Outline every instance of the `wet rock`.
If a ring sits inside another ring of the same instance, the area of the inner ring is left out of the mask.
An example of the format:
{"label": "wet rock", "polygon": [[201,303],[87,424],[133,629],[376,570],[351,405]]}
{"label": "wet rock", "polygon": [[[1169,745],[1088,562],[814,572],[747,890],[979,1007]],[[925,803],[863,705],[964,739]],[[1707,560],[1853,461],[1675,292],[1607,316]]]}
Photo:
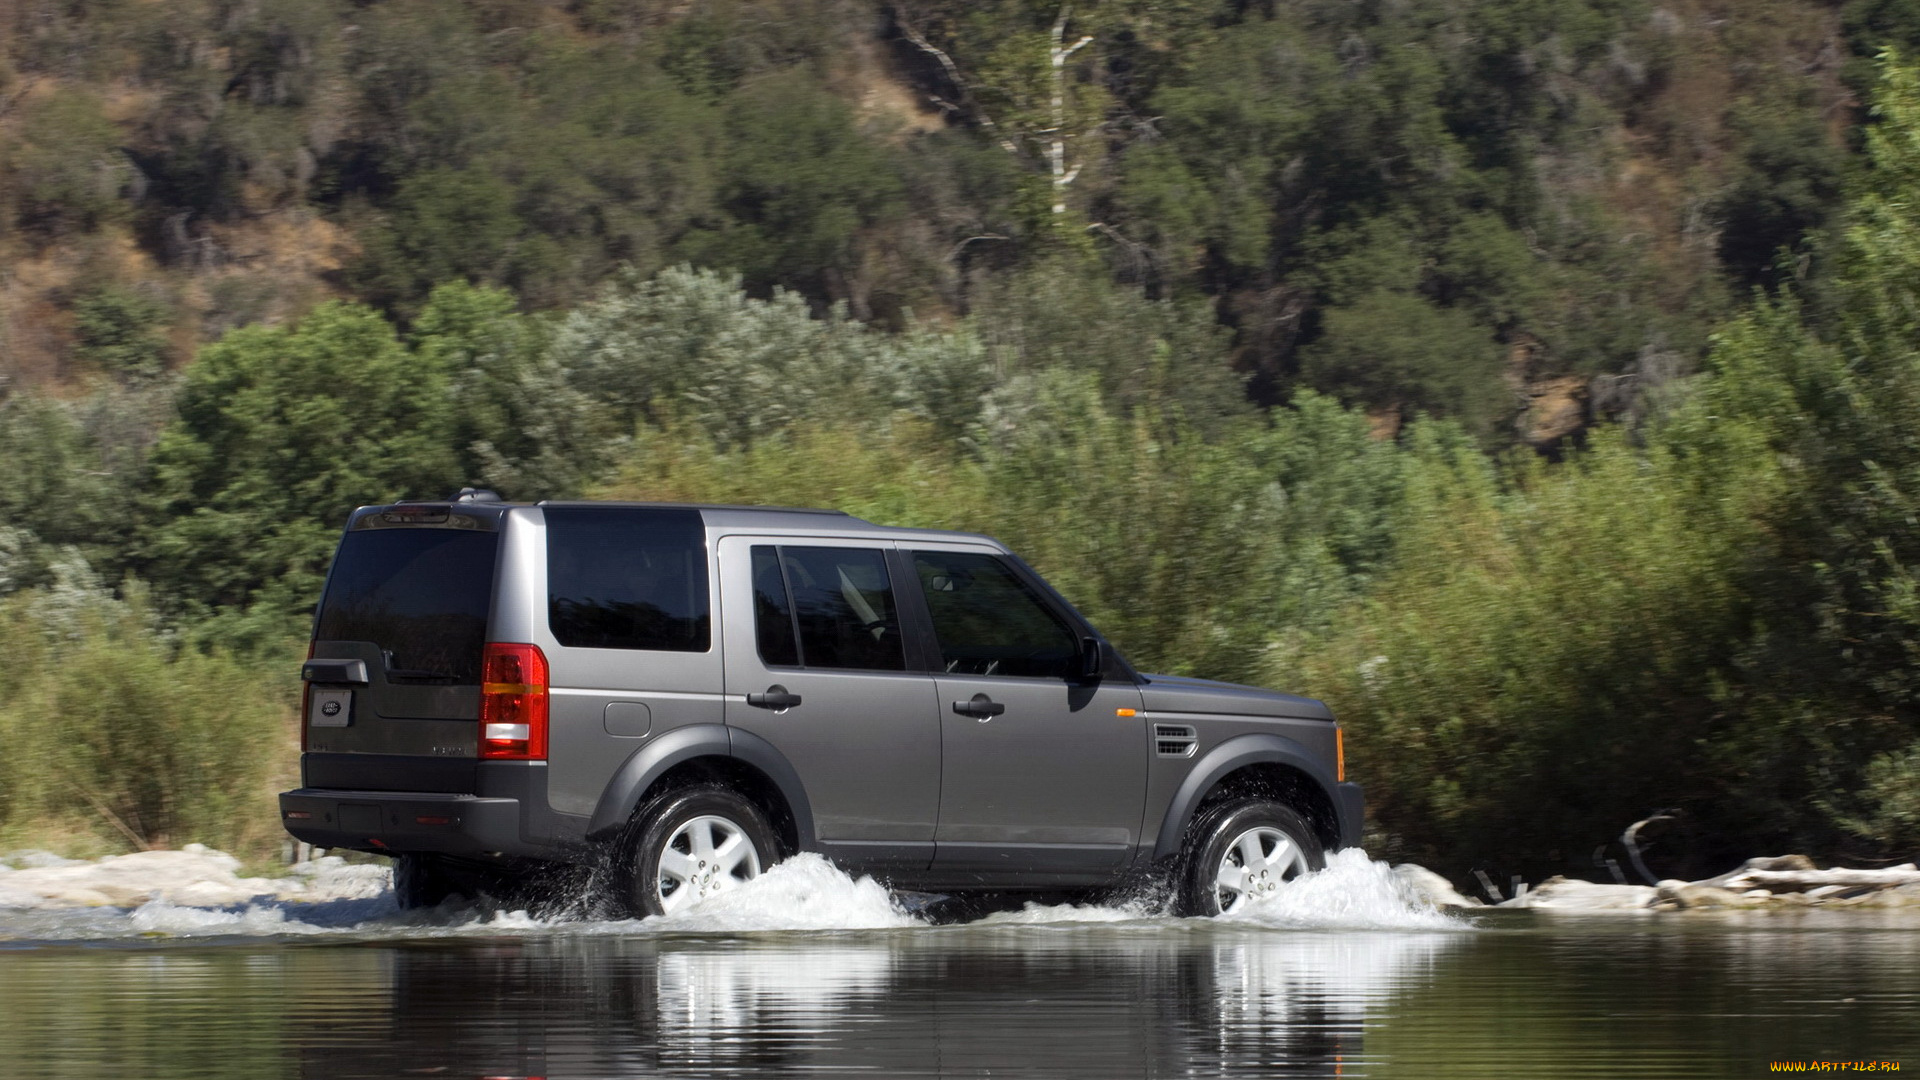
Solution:
{"label": "wet rock", "polygon": [[68,859],[43,850],[31,849],[9,853],[0,857],[0,869],[37,869],[82,864],[85,860]]}
{"label": "wet rock", "polygon": [[1920,885],[1920,869],[1910,863],[1899,866],[1877,869],[1836,868],[1824,870],[1810,868],[1785,870],[1747,869],[1737,872],[1725,881],[1726,886],[1732,888],[1765,888],[1772,892],[1803,892],[1820,895],[1835,895],[1856,890],[1877,890],[1909,885]]}
{"label": "wet rock", "polygon": [[1500,906],[1566,911],[1595,912],[1637,911],[1647,909],[1656,899],[1656,891],[1653,887],[1596,883],[1555,876]]}
{"label": "wet rock", "polygon": [[135,907],[155,901],[181,906],[211,908],[238,906],[270,898],[307,900],[364,899],[378,896],[389,887],[390,873],[385,866],[348,864],[337,856],[320,859],[291,870],[288,878],[239,877],[239,859],[193,843],[178,851],[148,851],[87,861],[43,857],[44,853],[7,856],[12,869],[0,876],[0,907],[52,908],[86,906]]}
{"label": "wet rock", "polygon": [[1482,906],[1480,901],[1464,896],[1456,890],[1447,879],[1435,872],[1415,864],[1399,864],[1392,867],[1391,871],[1395,879],[1421,900],[1437,908],[1465,908]]}
{"label": "wet rock", "polygon": [[50,891],[44,895],[53,903],[42,905],[14,905],[23,906],[103,907],[108,906],[115,906],[115,901],[102,891],[78,887]]}
{"label": "wet rock", "polygon": [[1665,903],[1676,909],[1732,909],[1764,906],[1772,900],[1771,895],[1753,896],[1714,885],[1667,880],[1660,883],[1655,890],[1657,901]]}
{"label": "wet rock", "polygon": [[1794,854],[1784,856],[1751,858],[1734,870],[1714,877],[1695,882],[1701,885],[1731,887],[1731,883],[1753,872],[1787,872],[1812,871],[1816,869],[1812,859],[1803,855]]}

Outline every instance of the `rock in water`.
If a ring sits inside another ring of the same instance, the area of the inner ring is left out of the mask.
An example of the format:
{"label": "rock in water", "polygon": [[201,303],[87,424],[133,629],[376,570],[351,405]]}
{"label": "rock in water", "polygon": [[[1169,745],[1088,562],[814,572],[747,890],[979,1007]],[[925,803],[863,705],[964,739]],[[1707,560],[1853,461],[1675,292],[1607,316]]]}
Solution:
{"label": "rock in water", "polygon": [[1608,912],[1644,910],[1655,900],[1655,889],[1647,886],[1602,884],[1555,876],[1501,906],[1576,912]]}
{"label": "rock in water", "polygon": [[1482,906],[1480,901],[1461,895],[1444,876],[1414,863],[1393,865],[1391,871],[1395,878],[1419,899],[1437,908],[1465,908]]}

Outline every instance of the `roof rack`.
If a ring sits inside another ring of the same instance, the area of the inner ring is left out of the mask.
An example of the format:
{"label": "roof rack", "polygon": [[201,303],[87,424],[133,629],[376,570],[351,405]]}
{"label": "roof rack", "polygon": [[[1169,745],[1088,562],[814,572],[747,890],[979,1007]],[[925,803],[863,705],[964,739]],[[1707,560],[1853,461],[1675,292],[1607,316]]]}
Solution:
{"label": "roof rack", "polygon": [[704,510],[807,514],[846,517],[852,516],[843,510],[796,507],[731,504],[689,503],[647,501],[543,500],[535,504],[539,506],[572,507],[615,506],[634,508],[678,508]]}

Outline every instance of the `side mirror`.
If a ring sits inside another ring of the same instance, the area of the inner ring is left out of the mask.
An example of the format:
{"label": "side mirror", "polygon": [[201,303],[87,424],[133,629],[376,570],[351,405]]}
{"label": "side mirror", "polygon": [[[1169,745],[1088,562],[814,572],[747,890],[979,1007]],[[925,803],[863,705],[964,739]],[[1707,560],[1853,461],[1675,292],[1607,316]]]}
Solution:
{"label": "side mirror", "polygon": [[1081,638],[1079,675],[1082,680],[1091,681],[1100,679],[1105,665],[1105,649],[1100,639],[1090,636]]}

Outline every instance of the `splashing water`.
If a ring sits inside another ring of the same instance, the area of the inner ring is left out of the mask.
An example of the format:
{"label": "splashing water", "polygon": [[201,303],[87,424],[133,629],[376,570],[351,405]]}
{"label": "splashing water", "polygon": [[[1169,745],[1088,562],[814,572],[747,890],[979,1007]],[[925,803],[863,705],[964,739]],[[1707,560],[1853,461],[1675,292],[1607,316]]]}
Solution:
{"label": "splashing water", "polygon": [[[400,911],[390,891],[327,899],[259,901],[216,908],[180,905],[161,898],[129,909],[109,907],[18,909],[0,906],[0,942],[261,938],[332,936],[377,939],[541,934],[588,935],[739,934],[817,931],[892,931],[931,928],[933,922],[912,912],[872,877],[852,878],[818,854],[806,853],[783,862],[751,882],[674,915],[634,919],[596,919],[454,904],[427,911]],[[1126,924],[1139,929],[1216,925],[1255,928],[1426,931],[1462,928],[1469,924],[1431,908],[1391,873],[1387,865],[1353,849],[1330,856],[1326,869],[1298,878],[1289,887],[1234,914],[1213,919],[1179,920],[1167,915],[1164,897],[1128,899],[1107,904],[1028,904],[1018,910],[992,913],[965,925],[982,929]]]}
{"label": "splashing water", "polygon": [[1282,889],[1220,919],[1226,922],[1295,929],[1427,930],[1456,928],[1466,924],[1445,914],[1420,897],[1383,862],[1368,859],[1363,850],[1351,849],[1329,855],[1325,870],[1302,876]]}
{"label": "splashing water", "polygon": [[757,878],[678,913],[635,921],[600,924],[592,928],[599,932],[743,932],[890,929],[926,925],[902,911],[886,888],[870,877],[853,878],[816,853],[804,853],[782,862]]}

